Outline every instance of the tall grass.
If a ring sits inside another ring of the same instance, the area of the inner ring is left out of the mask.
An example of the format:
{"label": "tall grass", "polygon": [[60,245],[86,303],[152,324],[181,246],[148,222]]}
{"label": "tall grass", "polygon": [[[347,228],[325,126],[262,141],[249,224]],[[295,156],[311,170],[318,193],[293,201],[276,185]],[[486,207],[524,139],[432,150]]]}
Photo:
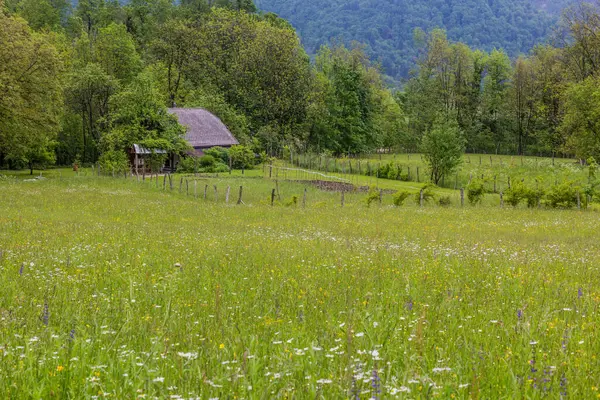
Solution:
{"label": "tall grass", "polygon": [[[222,197],[224,185],[245,185],[245,204],[239,206],[178,193],[130,180],[72,175],[30,182],[5,178],[0,184],[0,398],[412,398],[593,398],[598,394],[598,311],[600,288],[597,214],[589,212],[513,209],[493,207],[392,207],[388,197],[382,206],[366,207],[363,194],[349,195],[349,205],[341,208],[338,194],[310,189],[308,206],[270,206],[271,181],[240,176],[208,178],[205,184],[217,184]],[[283,198],[302,194],[305,186],[291,182],[280,182]]]}

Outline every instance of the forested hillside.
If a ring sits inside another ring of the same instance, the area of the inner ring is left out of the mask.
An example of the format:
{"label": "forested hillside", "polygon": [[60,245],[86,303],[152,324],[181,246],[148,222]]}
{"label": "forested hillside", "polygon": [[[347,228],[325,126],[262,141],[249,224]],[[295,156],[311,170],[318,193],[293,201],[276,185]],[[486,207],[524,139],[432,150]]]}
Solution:
{"label": "forested hillside", "polygon": [[396,78],[406,77],[413,66],[418,53],[418,45],[414,39],[414,30],[418,28],[427,32],[435,28],[444,29],[451,40],[463,42],[472,47],[487,51],[502,48],[511,56],[526,53],[536,44],[544,40],[550,32],[556,18],[545,11],[558,12],[569,0],[556,1],[544,0],[393,0],[387,1],[363,0],[256,0],[257,6],[263,10],[275,12],[283,18],[288,19],[298,31],[309,54],[314,54],[321,45],[337,39],[347,44],[352,40],[367,44],[367,53],[374,59],[380,61],[386,74]]}

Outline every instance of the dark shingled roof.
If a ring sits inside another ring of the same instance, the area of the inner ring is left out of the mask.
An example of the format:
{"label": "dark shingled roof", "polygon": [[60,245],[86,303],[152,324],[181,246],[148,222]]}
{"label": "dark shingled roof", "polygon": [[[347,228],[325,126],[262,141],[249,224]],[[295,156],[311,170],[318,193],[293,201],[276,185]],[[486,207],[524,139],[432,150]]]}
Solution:
{"label": "dark shingled roof", "polygon": [[219,118],[206,110],[199,108],[190,109],[186,108],[172,108],[168,110],[171,114],[176,115],[180,124],[186,127],[187,130],[185,138],[193,148],[208,148],[216,146],[230,146],[239,144],[239,143]]}

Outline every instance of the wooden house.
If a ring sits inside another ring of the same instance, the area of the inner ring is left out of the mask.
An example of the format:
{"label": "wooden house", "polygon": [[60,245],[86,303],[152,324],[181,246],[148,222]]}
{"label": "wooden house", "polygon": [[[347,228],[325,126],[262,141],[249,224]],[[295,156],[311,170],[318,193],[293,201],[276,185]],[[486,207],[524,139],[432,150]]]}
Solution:
{"label": "wooden house", "polygon": [[[177,117],[179,122],[186,130],[185,139],[193,149],[186,155],[199,157],[204,155],[204,151],[213,147],[219,147],[228,148],[239,143],[222,121],[218,117],[206,110],[201,108],[171,108],[167,111]],[[147,159],[150,152],[139,145],[134,145],[130,152],[130,162],[134,169],[140,169],[145,168],[149,170]],[[176,170],[181,155],[177,154],[170,154],[163,168],[165,170],[172,171]]]}

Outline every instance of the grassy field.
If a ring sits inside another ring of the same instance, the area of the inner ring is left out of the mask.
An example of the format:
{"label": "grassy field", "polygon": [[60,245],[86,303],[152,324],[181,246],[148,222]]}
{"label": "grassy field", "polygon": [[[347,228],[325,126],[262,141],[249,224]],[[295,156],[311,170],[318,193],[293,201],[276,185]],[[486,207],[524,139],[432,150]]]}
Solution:
{"label": "grassy field", "polygon": [[[23,173],[0,180],[0,399],[57,398],[197,398],[246,399],[281,398],[398,398],[415,399],[438,398],[596,398],[600,392],[598,321],[600,295],[597,212],[475,207],[393,206],[387,195],[382,205],[365,206],[364,193],[348,194],[346,207],[340,206],[340,195],[283,179],[279,183],[282,201],[270,207],[270,194],[275,182],[264,179],[262,169],[218,177],[197,178],[198,198],[179,190],[179,176],[171,192],[152,182],[94,177],[84,170],[78,177],[63,169],[44,173],[49,179],[28,181]],[[412,183],[379,180],[393,189],[411,188]],[[307,187],[307,206],[289,204],[294,196],[301,196]],[[238,185],[244,185],[244,204],[236,205]],[[225,186],[232,187],[230,204],[224,204]],[[205,185],[210,185],[206,201],[202,196]]]}
{"label": "grassy field", "polygon": [[[542,186],[547,187],[556,183],[571,182],[580,185],[587,183],[588,169],[576,160],[570,159],[539,157],[474,154],[466,154],[463,158],[463,162],[458,171],[445,179],[440,185],[446,188],[455,188],[466,187],[471,179],[483,177],[489,190],[493,190],[494,180],[498,191],[507,189],[509,177],[513,182],[517,180],[525,180],[529,185],[538,182]],[[382,154],[368,156],[358,159],[336,159],[321,157],[314,155],[300,155],[295,160],[304,166],[310,166],[318,170],[319,164],[322,170],[348,173],[352,163],[352,171],[356,173],[360,163],[361,173],[366,174],[370,167],[374,174],[377,167],[390,163],[394,163],[395,167],[399,167],[411,182],[426,182],[429,178],[429,169],[421,154]]]}

